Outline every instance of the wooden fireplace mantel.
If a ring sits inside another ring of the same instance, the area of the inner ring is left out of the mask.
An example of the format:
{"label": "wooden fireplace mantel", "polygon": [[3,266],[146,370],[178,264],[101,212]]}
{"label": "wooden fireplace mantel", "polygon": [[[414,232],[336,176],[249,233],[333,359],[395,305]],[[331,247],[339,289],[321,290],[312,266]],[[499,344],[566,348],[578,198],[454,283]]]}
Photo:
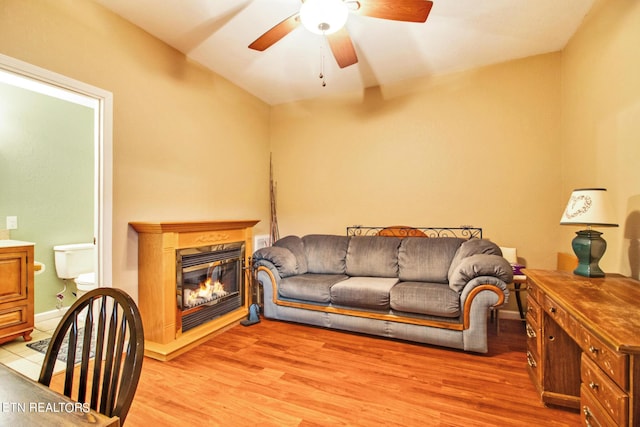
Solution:
{"label": "wooden fireplace mantel", "polygon": [[225,221],[206,221],[184,222],[131,222],[130,225],[139,233],[165,233],[174,232],[178,233],[193,232],[203,232],[233,230],[250,228],[256,225],[260,221],[256,220],[229,220]]}
{"label": "wooden fireplace mantel", "polygon": [[252,247],[253,227],[259,220],[223,220],[218,221],[168,222],[130,222],[131,227],[138,232],[138,304],[142,317],[145,336],[145,355],[163,361],[169,360],[179,355],[239,322],[248,315],[249,297],[248,281],[245,281],[245,302],[242,307],[183,333],[180,327],[181,321],[176,297],[176,250],[187,248],[243,241],[245,242],[245,265],[248,265],[249,259],[253,252]]}

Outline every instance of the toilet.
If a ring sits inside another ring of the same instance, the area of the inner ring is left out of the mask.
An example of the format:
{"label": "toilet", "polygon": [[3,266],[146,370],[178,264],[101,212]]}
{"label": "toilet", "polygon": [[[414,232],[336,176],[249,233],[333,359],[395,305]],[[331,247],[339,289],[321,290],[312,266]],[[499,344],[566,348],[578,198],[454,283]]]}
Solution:
{"label": "toilet", "polygon": [[75,280],[76,285],[77,289],[77,297],[80,297],[89,291],[97,288],[95,277],[95,271],[90,273],[82,274],[78,276]]}
{"label": "toilet", "polygon": [[87,292],[97,288],[95,277],[95,245],[92,243],[80,243],[78,244],[71,244],[54,246],[55,264],[57,276],[62,279],[74,279],[77,289],[77,298],[79,298]]}

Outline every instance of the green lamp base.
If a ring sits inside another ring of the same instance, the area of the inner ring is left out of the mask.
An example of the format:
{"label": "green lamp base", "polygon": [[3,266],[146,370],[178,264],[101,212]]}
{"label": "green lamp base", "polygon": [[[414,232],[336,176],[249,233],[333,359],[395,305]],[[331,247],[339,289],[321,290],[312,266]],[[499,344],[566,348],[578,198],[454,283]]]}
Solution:
{"label": "green lamp base", "polygon": [[604,277],[605,273],[600,268],[598,264],[605,252],[607,245],[605,240],[601,237],[602,233],[594,230],[582,230],[577,232],[572,242],[572,247],[578,259],[578,265],[573,274],[588,277]]}

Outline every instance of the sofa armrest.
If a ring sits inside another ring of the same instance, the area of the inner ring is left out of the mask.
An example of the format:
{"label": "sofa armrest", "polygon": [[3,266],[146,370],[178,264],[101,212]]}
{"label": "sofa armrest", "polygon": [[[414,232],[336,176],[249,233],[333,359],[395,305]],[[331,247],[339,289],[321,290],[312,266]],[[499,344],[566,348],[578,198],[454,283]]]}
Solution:
{"label": "sofa armrest", "polygon": [[263,296],[263,302],[265,311],[265,315],[267,315],[267,308],[272,306],[275,301],[276,301],[278,293],[278,287],[281,280],[281,277],[276,267],[271,262],[264,260],[254,261],[253,266],[257,282],[262,286]]}
{"label": "sofa armrest", "polygon": [[261,269],[258,267],[263,267],[262,270],[269,270],[276,280],[279,282],[282,277],[279,272],[275,264],[268,260],[264,259],[260,259],[256,260],[254,257],[253,262],[253,267],[254,271],[258,271]]}
{"label": "sofa armrest", "polygon": [[507,284],[500,279],[492,276],[480,276],[469,281],[460,294],[460,304],[463,314],[463,321],[464,329],[468,329],[471,324],[479,320],[478,316],[482,316],[486,320],[487,313],[490,308],[497,308],[507,303],[509,295]]}
{"label": "sofa armrest", "polygon": [[287,248],[275,246],[271,246],[260,249],[254,252],[253,257],[254,263],[264,262],[268,262],[269,265],[265,264],[268,268],[275,267],[280,277],[289,277],[298,274],[298,263],[294,254]]}
{"label": "sofa armrest", "polygon": [[508,303],[509,291],[507,285],[504,281],[496,277],[490,276],[479,276],[469,281],[467,284],[462,290],[460,294],[460,302],[463,307],[468,298],[479,290],[476,289],[481,287],[484,289],[491,290],[497,294],[499,300],[503,295],[503,300],[500,305]]}
{"label": "sofa armrest", "polygon": [[449,275],[449,285],[452,290],[459,292],[463,290],[472,279],[484,276],[497,278],[504,283],[510,283],[513,279],[513,271],[511,266],[506,259],[499,255],[483,254],[477,254],[464,258],[458,265]]}
{"label": "sofa armrest", "polygon": [[471,302],[469,300],[473,299],[481,287],[486,290],[490,290],[496,293],[497,299],[494,306],[498,306],[507,302],[509,294],[506,284],[511,282],[513,278],[513,271],[510,264],[502,257],[497,255],[481,254],[477,254],[465,258],[453,272],[450,278],[449,286],[460,293],[460,299],[461,307],[465,307]]}

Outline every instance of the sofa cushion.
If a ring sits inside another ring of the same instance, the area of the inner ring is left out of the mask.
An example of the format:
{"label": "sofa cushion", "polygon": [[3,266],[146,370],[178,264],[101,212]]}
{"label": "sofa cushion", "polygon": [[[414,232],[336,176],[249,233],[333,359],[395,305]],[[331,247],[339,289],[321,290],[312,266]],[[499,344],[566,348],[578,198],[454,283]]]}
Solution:
{"label": "sofa cushion", "polygon": [[464,240],[459,238],[445,237],[436,238],[410,237],[402,240],[398,253],[399,277],[402,281],[420,281],[436,283],[447,283],[449,267],[456,252]]}
{"label": "sofa cushion", "polygon": [[511,265],[501,256],[497,255],[479,254],[475,254],[463,259],[451,275],[449,283],[449,287],[456,292],[460,292],[471,279],[482,276],[492,276],[498,278],[506,283],[511,283],[513,276],[513,271]]}
{"label": "sofa cushion", "polygon": [[473,238],[462,243],[458,249],[450,265],[448,275],[449,281],[453,272],[464,258],[477,254],[503,255],[498,245],[486,239],[479,239]]}
{"label": "sofa cushion", "polygon": [[461,314],[459,294],[445,284],[438,283],[416,282],[400,282],[390,290],[390,306],[392,310],[413,313],[446,317],[457,317]]}
{"label": "sofa cushion", "polygon": [[253,255],[253,259],[257,261],[263,259],[272,262],[282,278],[298,274],[298,263],[296,257],[288,248],[272,246],[259,249]]}
{"label": "sofa cushion", "polygon": [[349,307],[371,309],[389,311],[389,293],[392,287],[398,282],[398,278],[362,277],[351,277],[346,280],[339,282],[331,287],[331,304]]}
{"label": "sofa cushion", "polygon": [[308,272],[307,260],[305,255],[303,242],[300,237],[291,235],[292,236],[287,236],[276,241],[273,246],[281,247],[286,248],[294,255],[297,261],[297,274],[304,274]]}
{"label": "sofa cushion", "polygon": [[398,250],[401,240],[395,237],[367,236],[360,236],[358,237],[352,237],[349,242],[346,258],[346,271],[347,275],[352,276],[390,277],[398,278]]}
{"label": "sofa cushion", "polygon": [[331,300],[330,290],[333,285],[349,278],[345,275],[312,274],[308,273],[301,275],[293,276],[282,279],[278,287],[278,292],[280,297],[291,299],[328,304]]}
{"label": "sofa cushion", "polygon": [[324,274],[345,274],[346,266],[345,262],[349,237],[345,236],[331,235],[307,235],[302,238],[309,273]]}

